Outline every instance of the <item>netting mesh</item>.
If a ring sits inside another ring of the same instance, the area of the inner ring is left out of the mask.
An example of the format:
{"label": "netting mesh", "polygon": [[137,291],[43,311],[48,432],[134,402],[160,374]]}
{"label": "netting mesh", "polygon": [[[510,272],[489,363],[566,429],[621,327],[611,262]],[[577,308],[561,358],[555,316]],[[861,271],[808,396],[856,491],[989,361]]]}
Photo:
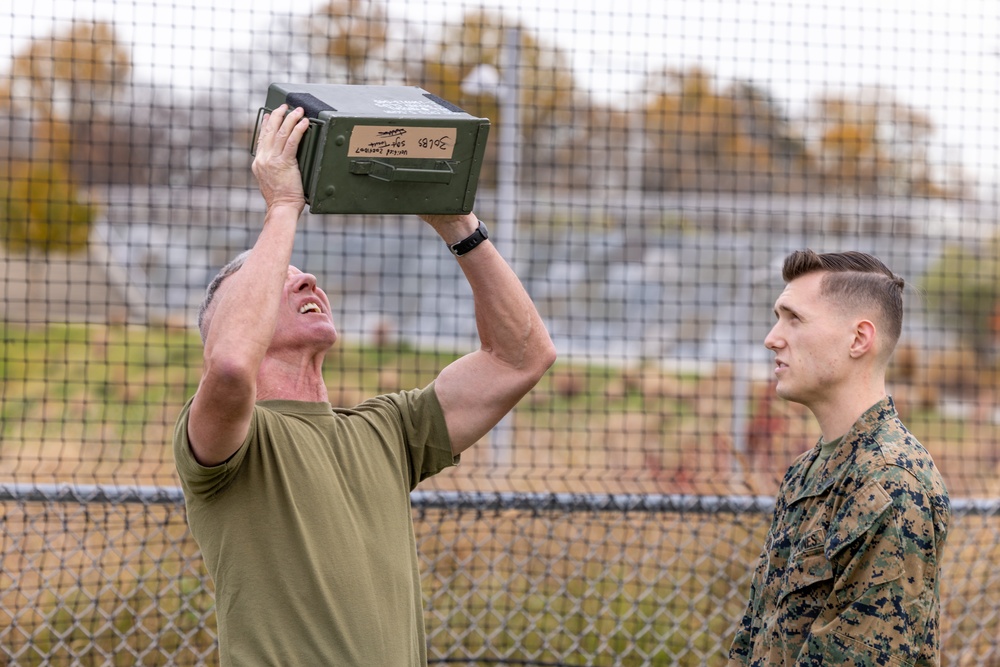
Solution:
{"label": "netting mesh", "polygon": [[[221,265],[254,242],[264,209],[248,166],[252,128],[270,82],[415,85],[493,122],[474,208],[538,305],[561,357],[523,402],[453,468],[423,483],[413,499],[431,663],[619,665],[722,664],[769,524],[770,499],[789,463],[820,436],[810,412],[775,397],[764,339],[772,323],[782,258],[794,249],[863,250],[877,255],[906,280],[904,331],[887,378],[902,419],[935,456],[956,506],[942,582],[944,664],[1000,666],[1000,517],[1000,234],[1000,89],[996,84],[1000,8],[987,3],[879,5],[853,0],[634,2],[619,3],[330,0],[303,5],[144,0],[12,4],[0,29],[0,657],[11,664],[215,664],[218,658],[212,586],[186,525],[169,444],[175,418],[201,377],[201,344],[193,322],[205,286]],[[434,234],[412,215],[304,215],[292,262],[315,275],[331,298],[341,339],[324,366],[332,404],[348,406],[377,393],[425,385],[446,364],[478,345],[470,291],[453,259]]]}

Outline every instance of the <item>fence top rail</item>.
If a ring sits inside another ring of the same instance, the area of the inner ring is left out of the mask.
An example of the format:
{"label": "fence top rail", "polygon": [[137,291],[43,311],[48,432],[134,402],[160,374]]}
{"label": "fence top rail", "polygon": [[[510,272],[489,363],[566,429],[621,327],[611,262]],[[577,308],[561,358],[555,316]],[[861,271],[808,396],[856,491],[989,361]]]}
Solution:
{"label": "fence top rail", "polygon": [[110,485],[55,483],[30,483],[0,483],[0,501],[75,503],[116,504],[171,505],[184,505],[183,490],[179,487],[164,487],[148,485]]}
{"label": "fence top rail", "polygon": [[[424,509],[472,509],[492,511],[513,510],[539,512],[678,512],[713,514],[771,514],[775,501],[772,496],[746,495],[632,494],[595,494],[496,492],[418,491],[411,492],[412,507]],[[99,485],[56,483],[0,483],[0,502],[98,503],[109,504],[184,505],[182,488],[145,485]],[[952,500],[952,513],[964,515],[1000,515],[1000,499],[957,498]]]}
{"label": "fence top rail", "polygon": [[589,494],[555,493],[481,492],[415,491],[411,494],[411,502],[416,506],[429,508],[456,509],[467,507],[491,510],[512,510],[546,512],[553,511],[618,512],[662,512],[666,511],[700,513],[770,513],[774,507],[774,498],[769,496],[733,495],[729,496],[674,494]]}

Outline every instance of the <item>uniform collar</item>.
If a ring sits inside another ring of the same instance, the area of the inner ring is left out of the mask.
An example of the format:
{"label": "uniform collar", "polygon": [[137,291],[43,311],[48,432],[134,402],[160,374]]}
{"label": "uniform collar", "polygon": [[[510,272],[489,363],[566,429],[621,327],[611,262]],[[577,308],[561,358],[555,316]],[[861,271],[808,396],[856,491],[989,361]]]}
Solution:
{"label": "uniform collar", "polygon": [[806,480],[805,473],[819,453],[819,443],[795,464],[799,468],[794,476],[797,487],[793,495],[795,502],[803,498],[822,494],[841,476],[841,472],[856,459],[858,450],[877,446],[877,440],[871,436],[884,422],[894,419],[898,416],[893,400],[890,396],[886,396],[863,413],[847,433],[838,447],[824,463]]}

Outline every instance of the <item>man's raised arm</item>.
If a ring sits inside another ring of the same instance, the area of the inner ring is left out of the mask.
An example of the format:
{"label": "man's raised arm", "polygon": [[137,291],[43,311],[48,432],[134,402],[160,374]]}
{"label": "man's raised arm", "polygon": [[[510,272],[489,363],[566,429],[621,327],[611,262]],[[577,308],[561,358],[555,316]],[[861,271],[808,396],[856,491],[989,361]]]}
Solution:
{"label": "man's raised arm", "polygon": [[[436,393],[443,409],[454,453],[459,454],[481,438],[530,391],[555,361],[556,351],[537,309],[514,272],[490,241],[484,239],[457,259],[472,289],[481,348],[458,359],[442,370],[435,382]],[[474,235],[480,223],[472,213],[464,216],[422,216],[450,247]]]}
{"label": "man's raised arm", "polygon": [[188,425],[188,438],[195,458],[204,466],[221,464],[234,454],[246,437],[255,401],[258,370],[271,343],[283,288],[287,277],[297,224],[305,203],[296,156],[298,145],[308,126],[301,108],[289,111],[283,105],[264,119],[252,168],[267,206],[262,230],[252,250],[241,267],[221,283],[205,314],[202,330],[205,342],[202,377],[192,405]]}

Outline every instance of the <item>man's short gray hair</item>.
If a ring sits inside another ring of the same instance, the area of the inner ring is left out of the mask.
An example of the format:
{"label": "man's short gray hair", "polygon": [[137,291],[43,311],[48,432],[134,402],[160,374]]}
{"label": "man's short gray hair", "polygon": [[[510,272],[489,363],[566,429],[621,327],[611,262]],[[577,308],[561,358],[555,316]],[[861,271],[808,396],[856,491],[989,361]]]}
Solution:
{"label": "man's short gray hair", "polygon": [[213,301],[219,287],[225,279],[240,269],[243,265],[250,254],[251,250],[246,250],[234,258],[221,269],[209,284],[199,309],[197,323],[203,344],[207,337],[207,330],[206,315]]}

